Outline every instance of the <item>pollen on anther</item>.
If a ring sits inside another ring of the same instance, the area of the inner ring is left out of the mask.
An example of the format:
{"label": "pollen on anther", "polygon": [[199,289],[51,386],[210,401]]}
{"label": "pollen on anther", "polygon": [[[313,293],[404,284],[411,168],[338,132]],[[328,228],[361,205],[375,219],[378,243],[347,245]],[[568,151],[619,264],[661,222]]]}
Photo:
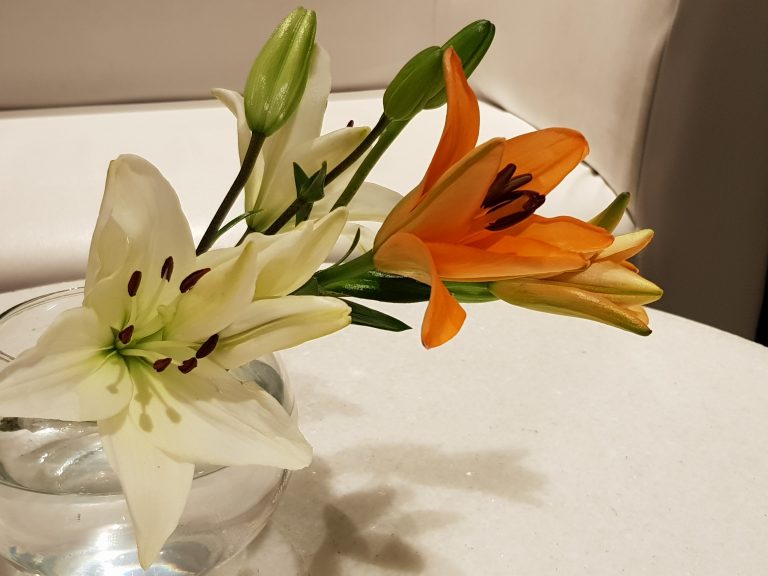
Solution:
{"label": "pollen on anther", "polygon": [[181,293],[185,293],[191,289],[201,278],[211,270],[210,268],[202,268],[204,269],[197,270],[191,273],[181,281],[179,288]]}
{"label": "pollen on anther", "polygon": [[134,329],[134,325],[129,325],[121,330],[118,334],[118,340],[123,344],[127,345],[131,340],[133,335]]}
{"label": "pollen on anther", "polygon": [[165,280],[170,282],[174,267],[174,261],[172,257],[173,256],[169,256],[164,262],[161,269],[161,279],[165,279]]}
{"label": "pollen on anther", "polygon": [[197,358],[193,357],[183,361],[181,365],[178,368],[181,373],[186,374],[190,372],[197,367]]}
{"label": "pollen on anther", "polygon": [[172,358],[165,358],[158,360],[153,363],[153,368],[158,372],[163,372],[172,362]]}
{"label": "pollen on anther", "polygon": [[128,284],[127,290],[130,297],[134,297],[137,293],[141,282],[142,275],[141,271],[137,270],[132,273],[130,278]]}
{"label": "pollen on anther", "polygon": [[215,334],[210,337],[200,346],[195,355],[196,358],[200,359],[205,357],[209,355],[215,348],[218,342],[219,338],[218,334]]}

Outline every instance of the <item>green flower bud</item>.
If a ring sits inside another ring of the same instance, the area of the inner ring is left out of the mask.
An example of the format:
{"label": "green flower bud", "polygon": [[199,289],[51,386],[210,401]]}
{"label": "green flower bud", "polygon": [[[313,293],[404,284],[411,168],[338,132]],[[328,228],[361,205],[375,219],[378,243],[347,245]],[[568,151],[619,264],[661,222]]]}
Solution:
{"label": "green flower bud", "polygon": [[391,82],[384,95],[384,115],[391,120],[408,120],[424,109],[437,108],[446,102],[445,86],[442,71],[442,55],[449,47],[453,47],[461,60],[465,75],[469,77],[479,64],[490,46],[495,35],[495,26],[487,20],[479,20],[465,27],[440,47],[435,46],[424,49],[408,61]]}
{"label": "green flower bud", "polygon": [[254,62],[247,80],[244,92],[244,103],[246,119],[251,131],[269,136],[281,127],[297,108],[305,90],[311,62],[316,30],[316,16],[314,11],[298,7],[282,21],[262,49]]}
{"label": "green flower bud", "polygon": [[443,83],[441,62],[442,52],[439,46],[432,46],[423,50],[410,59],[397,74],[386,90],[383,99],[384,114],[391,120],[408,120],[424,109],[427,102],[440,87]]}
{"label": "green flower bud", "polygon": [[[468,79],[480,63],[487,52],[495,36],[495,25],[487,20],[478,20],[466,26],[446,42],[441,48],[443,51],[452,46],[461,60],[465,75]],[[446,101],[446,94],[443,84],[438,92],[424,105],[427,110],[442,106]]]}
{"label": "green flower bud", "polygon": [[627,192],[623,192],[616,197],[604,210],[589,221],[590,224],[600,227],[611,232],[617,227],[628,207],[631,195]]}

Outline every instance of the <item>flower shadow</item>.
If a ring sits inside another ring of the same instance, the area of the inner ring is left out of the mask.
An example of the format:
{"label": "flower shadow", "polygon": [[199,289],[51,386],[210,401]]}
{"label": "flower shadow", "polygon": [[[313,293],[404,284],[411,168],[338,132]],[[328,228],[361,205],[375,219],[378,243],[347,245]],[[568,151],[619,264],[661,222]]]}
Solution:
{"label": "flower shadow", "polygon": [[[443,509],[426,509],[415,501],[422,487],[488,494],[526,505],[538,505],[537,494],[547,482],[543,476],[525,467],[522,462],[526,453],[520,450],[473,452],[449,452],[440,447],[425,444],[409,445],[386,444],[358,446],[315,460],[310,468],[295,473],[288,491],[275,517],[275,522],[303,559],[309,574],[315,576],[338,576],[349,571],[349,563],[373,566],[383,570],[406,574],[434,573],[435,563],[440,563],[440,575],[460,574],[447,558],[438,558],[419,550],[419,535],[461,521],[461,513]],[[339,493],[339,480],[341,476],[351,478],[358,489]]]}

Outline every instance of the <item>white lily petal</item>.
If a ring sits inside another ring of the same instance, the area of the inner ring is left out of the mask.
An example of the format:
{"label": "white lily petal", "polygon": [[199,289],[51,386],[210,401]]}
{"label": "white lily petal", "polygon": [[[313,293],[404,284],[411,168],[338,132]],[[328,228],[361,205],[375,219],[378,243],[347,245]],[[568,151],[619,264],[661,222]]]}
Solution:
{"label": "white lily petal", "polygon": [[294,230],[274,236],[251,235],[249,241],[257,247],[260,259],[259,265],[260,269],[254,290],[254,298],[265,298],[289,294],[301,286],[314,274],[333,248],[344,226],[347,216],[347,209],[338,209],[317,221],[305,221]]}
{"label": "white lily petal", "polygon": [[[270,224],[292,203],[296,196],[296,192],[293,163],[300,165],[306,174],[311,175],[320,169],[323,161],[327,162],[329,172],[341,162],[363,140],[370,130],[366,127],[344,128],[316,138],[295,144],[289,151],[289,155],[276,166],[270,178],[264,180],[264,189],[267,193],[260,206],[263,211],[253,217],[265,227]],[[335,182],[325,190],[326,196],[317,203],[318,207],[312,214],[326,214],[343,190],[338,185],[343,184],[351,177],[352,171],[345,171],[346,179],[340,183]]]}
{"label": "white lily petal", "polygon": [[82,308],[63,312],[40,338],[37,346],[26,351],[0,372],[0,410],[5,415],[79,421],[83,419],[81,409],[77,383],[87,380],[104,365],[108,354],[102,349],[113,342],[112,332],[100,323],[94,311]]}
{"label": "white lily petal", "polygon": [[207,268],[215,268],[240,256],[242,248],[238,246],[237,247],[233,247],[214,249],[201,254],[196,261],[196,266],[198,269]]}
{"label": "white lily petal", "polygon": [[[131,274],[137,270],[142,272],[142,293],[151,295],[160,283],[163,264],[170,255],[174,261],[176,274],[184,274],[194,262],[194,245],[190,229],[173,188],[154,166],[138,156],[124,155],[110,163],[102,204],[95,231],[92,239],[85,288],[86,303],[90,292],[99,280],[112,276],[126,287]],[[115,302],[113,306],[126,306],[124,302]],[[96,307],[98,313],[107,312]]]}
{"label": "white lily petal", "polygon": [[231,90],[219,88],[213,88],[212,95],[225,105],[235,117],[237,123],[238,145],[239,156],[241,161],[245,155],[251,138],[251,131],[247,123],[244,108],[244,101],[243,96],[239,93]]}
{"label": "white lily petal", "polygon": [[133,395],[134,388],[124,360],[118,354],[111,354],[96,370],[86,377],[79,380],[75,380],[80,401],[80,420],[88,421],[106,419],[115,415],[127,407]]}
{"label": "white lily petal", "polygon": [[285,157],[292,154],[295,148],[316,138],[320,133],[331,87],[330,59],[326,51],[320,46],[316,44],[313,51],[311,67],[304,94],[296,111],[286,124],[268,139],[264,145],[264,153],[267,164],[265,171],[264,181],[270,194],[273,194],[272,185],[274,178],[274,171],[282,164],[290,165],[294,159]]}
{"label": "white lily petal", "polygon": [[291,418],[278,402],[255,384],[244,385],[223,369],[212,362],[205,361],[187,375],[173,369],[160,375],[144,365],[130,366],[138,389],[147,388],[153,396],[147,403],[133,402],[129,410],[133,421],[140,424],[144,437],[164,451],[183,461],[227,465],[266,465],[292,469],[302,468],[311,462],[311,449]]}
{"label": "white lily petal", "polygon": [[[226,106],[236,118],[237,125],[239,158],[241,163],[249,146],[252,133],[247,123],[244,108],[243,96],[235,91],[223,89],[213,89],[212,94]],[[254,168],[244,188],[245,192],[245,209],[249,211],[255,209],[264,174],[265,166],[264,155],[260,154],[257,158]]]}
{"label": "white lily petal", "polygon": [[348,206],[350,211],[349,219],[355,221],[374,221],[381,222],[386,218],[394,207],[403,197],[400,193],[380,185],[369,182],[364,182]]}
{"label": "white lily petal", "polygon": [[183,341],[203,341],[231,323],[251,301],[258,271],[257,262],[259,256],[252,243],[245,243],[239,250],[239,256],[213,268],[198,281],[194,286],[179,299],[173,318],[166,327],[166,335],[168,339],[175,339]]}
{"label": "white lily petal", "polygon": [[226,368],[234,368],[267,353],[295,346],[309,340],[329,334],[350,324],[350,308],[342,301],[334,298],[310,296],[284,296],[286,297],[255,301],[244,310],[238,320],[220,333],[219,344],[209,358]]}
{"label": "white lily petal", "polygon": [[175,529],[184,509],[191,486],[194,470],[193,464],[176,460],[154,446],[148,439],[145,433],[137,428],[126,410],[114,417],[98,422],[103,447],[110,463],[120,480],[122,489],[126,498],[136,537],[140,564],[147,570],[157,556],[167,539]]}

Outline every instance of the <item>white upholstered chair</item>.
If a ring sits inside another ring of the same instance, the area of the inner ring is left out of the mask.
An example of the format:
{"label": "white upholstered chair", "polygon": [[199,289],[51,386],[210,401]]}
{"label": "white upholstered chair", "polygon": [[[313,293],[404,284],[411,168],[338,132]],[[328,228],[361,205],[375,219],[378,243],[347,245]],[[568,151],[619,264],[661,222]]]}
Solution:
{"label": "white upholstered chair", "polygon": [[[440,43],[467,21],[487,17],[497,25],[497,37],[489,55],[472,79],[481,97],[534,126],[567,125],[585,132],[593,149],[587,162],[601,178],[582,177],[569,188],[570,202],[588,213],[613,192],[633,192],[632,214],[638,226],[655,228],[658,236],[641,261],[644,274],[667,289],[659,307],[753,338],[764,301],[768,238],[768,151],[761,138],[768,127],[768,4],[755,0],[539,0],[395,0],[389,1],[321,0],[304,2],[319,13],[319,39],[332,55],[335,91],[382,88],[406,59],[426,44]],[[98,134],[99,108],[91,109],[94,126],[66,124],[67,111],[36,112],[35,108],[206,99],[212,86],[240,87],[256,50],[290,5],[280,1],[228,0],[183,0],[118,2],[32,0],[0,6],[0,110],[0,181],[2,260],[0,291],[78,276],[90,226],[73,227],[56,220],[66,205],[56,194],[70,195],[87,224],[95,215],[98,191],[80,195],[75,165],[57,165],[52,158],[98,157],[99,143],[83,143],[88,134]],[[150,133],[160,107],[119,109],[117,114],[138,113],[118,126],[144,122],[148,130],[143,143],[130,136],[116,142],[158,150],[172,142],[194,159],[195,147],[225,133],[200,134],[182,111],[163,115],[164,136]],[[15,243],[30,246],[39,254],[59,250],[63,254],[36,266],[37,259],[10,260]],[[39,126],[34,157],[14,143],[31,126]],[[510,129],[502,115],[490,115],[483,134]],[[47,224],[48,235],[24,236],[30,222]],[[410,145],[416,148],[433,140],[416,135]],[[423,129],[439,129],[439,120],[424,120]],[[23,208],[38,220],[19,220]],[[189,188],[213,185],[198,178]],[[218,131],[218,120],[211,120],[208,130]],[[180,173],[185,165],[168,166]]]}

